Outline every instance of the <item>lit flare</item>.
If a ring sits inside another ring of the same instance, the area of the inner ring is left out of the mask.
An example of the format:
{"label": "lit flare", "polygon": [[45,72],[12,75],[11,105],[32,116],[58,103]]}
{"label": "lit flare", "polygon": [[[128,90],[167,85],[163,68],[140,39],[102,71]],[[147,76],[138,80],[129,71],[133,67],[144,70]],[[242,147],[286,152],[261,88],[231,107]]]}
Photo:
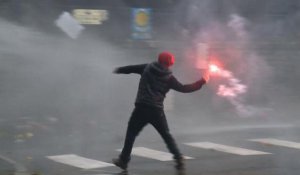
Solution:
{"label": "lit flare", "polygon": [[220,69],[217,65],[211,64],[209,66],[209,71],[213,73],[219,72],[220,70]]}

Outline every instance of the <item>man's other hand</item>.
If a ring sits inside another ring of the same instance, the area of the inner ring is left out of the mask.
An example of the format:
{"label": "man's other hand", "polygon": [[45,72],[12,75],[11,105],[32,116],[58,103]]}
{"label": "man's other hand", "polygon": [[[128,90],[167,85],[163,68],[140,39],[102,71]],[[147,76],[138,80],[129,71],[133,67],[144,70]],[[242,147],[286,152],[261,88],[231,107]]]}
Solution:
{"label": "man's other hand", "polygon": [[113,71],[113,73],[117,74],[121,73],[120,72],[119,68],[115,68]]}

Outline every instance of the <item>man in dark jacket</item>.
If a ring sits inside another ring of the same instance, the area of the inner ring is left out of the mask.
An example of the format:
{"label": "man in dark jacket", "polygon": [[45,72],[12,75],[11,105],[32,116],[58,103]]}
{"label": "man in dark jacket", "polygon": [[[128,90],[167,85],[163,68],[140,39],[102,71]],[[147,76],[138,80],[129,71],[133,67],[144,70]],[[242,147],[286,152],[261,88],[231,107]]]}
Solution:
{"label": "man in dark jacket", "polygon": [[113,163],[125,171],[130,160],[130,156],[134,142],[136,137],[143,128],[143,127],[149,123],[153,125],[165,142],[169,151],[172,153],[176,163],[175,167],[178,169],[184,169],[183,157],[178,148],[175,141],[170,133],[164,111],[163,101],[164,101],[166,93],[171,89],[185,93],[192,92],[198,90],[208,81],[209,77],[207,74],[201,79],[191,84],[182,85],[173,75],[169,68],[174,64],[175,60],[173,55],[168,52],[161,52],[158,57],[158,61],[149,64],[133,65],[115,68],[114,73],[121,74],[126,74],[135,73],[141,75],[138,91],[135,103],[135,108],[132,113],[130,120],[129,121],[124,146],[121,153],[117,159],[113,159]]}

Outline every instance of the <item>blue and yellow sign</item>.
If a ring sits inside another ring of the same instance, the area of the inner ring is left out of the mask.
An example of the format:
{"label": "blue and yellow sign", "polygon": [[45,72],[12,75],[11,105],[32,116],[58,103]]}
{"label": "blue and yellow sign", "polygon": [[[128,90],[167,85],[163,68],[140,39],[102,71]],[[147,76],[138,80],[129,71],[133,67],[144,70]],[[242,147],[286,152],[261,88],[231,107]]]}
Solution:
{"label": "blue and yellow sign", "polygon": [[133,8],[132,11],[132,38],[135,39],[151,39],[151,33],[152,29],[151,24],[151,9],[145,8]]}

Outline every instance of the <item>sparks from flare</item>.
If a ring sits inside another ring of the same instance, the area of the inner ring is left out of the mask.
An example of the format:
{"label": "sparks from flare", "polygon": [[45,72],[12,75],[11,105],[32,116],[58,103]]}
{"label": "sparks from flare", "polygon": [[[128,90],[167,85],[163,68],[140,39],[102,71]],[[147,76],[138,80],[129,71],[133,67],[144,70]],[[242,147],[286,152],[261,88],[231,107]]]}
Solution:
{"label": "sparks from flare", "polygon": [[239,82],[241,81],[235,77],[234,77],[233,73],[227,70],[221,68],[214,64],[209,64],[209,72],[213,74],[215,74],[224,78],[229,81],[228,82],[226,85],[224,84],[219,85],[217,95],[219,95],[225,97],[236,97],[240,94],[246,93],[247,89],[247,86]]}

